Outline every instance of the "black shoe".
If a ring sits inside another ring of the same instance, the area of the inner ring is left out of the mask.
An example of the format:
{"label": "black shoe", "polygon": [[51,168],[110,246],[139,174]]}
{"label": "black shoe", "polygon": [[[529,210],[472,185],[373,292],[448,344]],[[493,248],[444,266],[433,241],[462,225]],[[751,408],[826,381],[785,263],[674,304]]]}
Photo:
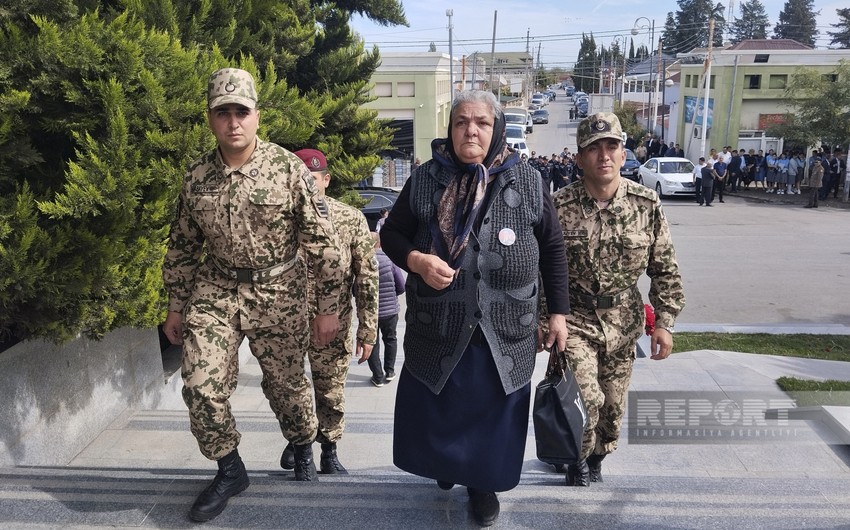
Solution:
{"label": "black shoe", "polygon": [[570,464],[567,469],[566,478],[566,484],[569,486],[577,486],[586,487],[590,486],[590,472],[586,461],[584,460],[576,464]]}
{"label": "black shoe", "polygon": [[290,441],[286,446],[281,456],[280,461],[280,467],[286,470],[290,470],[294,469],[295,465],[294,449],[293,445]]}
{"label": "black shoe", "polygon": [[589,477],[591,482],[603,482],[601,470],[601,464],[606,455],[599,455],[595,454],[588,457],[587,462],[588,467],[589,471]]}
{"label": "black shoe", "polygon": [[201,492],[191,508],[189,514],[190,519],[197,522],[205,522],[214,518],[222,512],[226,506],[229,498],[242,492],[249,487],[249,478],[243,463],[236,449],[218,461],[218,472],[210,485]]}
{"label": "black shoe", "polygon": [[337,456],[336,443],[321,443],[320,468],[320,472],[323,474],[339,474],[346,475],[349,473],[340,462]]}
{"label": "black shoe", "polygon": [[312,443],[301,445],[294,445],[294,457],[295,463],[294,468],[296,481],[318,481],[317,473],[313,457],[312,447]]}
{"label": "black shoe", "polygon": [[394,371],[388,371],[386,372],[385,381],[387,382],[391,381],[395,379],[396,375]]}
{"label": "black shoe", "polygon": [[483,527],[488,527],[493,525],[497,520],[500,510],[500,505],[497,497],[495,493],[478,490],[471,488],[467,488],[470,499],[470,506],[476,523]]}
{"label": "black shoe", "polygon": [[455,484],[450,482],[439,480],[437,480],[437,484],[439,488],[446,491],[451,490],[454,486]]}
{"label": "black shoe", "polygon": [[725,201],[721,199],[719,201],[720,203],[724,203]]}
{"label": "black shoe", "polygon": [[373,376],[370,380],[374,387],[381,387],[385,385],[386,384],[386,380],[382,377]]}
{"label": "black shoe", "polygon": [[554,468],[556,473],[564,473],[566,469],[566,466],[563,464],[553,464]]}

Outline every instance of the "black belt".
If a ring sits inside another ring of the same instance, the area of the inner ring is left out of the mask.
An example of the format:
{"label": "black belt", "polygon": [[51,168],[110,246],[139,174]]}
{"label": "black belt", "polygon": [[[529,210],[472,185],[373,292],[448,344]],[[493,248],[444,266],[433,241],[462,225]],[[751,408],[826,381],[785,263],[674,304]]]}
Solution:
{"label": "black belt", "polygon": [[267,282],[281,275],[292,268],[298,260],[297,255],[287,259],[277,264],[261,269],[239,268],[233,268],[225,266],[216,258],[210,255],[208,259],[217,270],[229,278],[236,280],[241,283],[262,283]]}
{"label": "black belt", "polygon": [[593,309],[609,309],[614,307],[620,305],[632,289],[632,286],[614,295],[592,295],[576,290],[571,290],[570,294],[574,295],[581,303],[584,306]]}

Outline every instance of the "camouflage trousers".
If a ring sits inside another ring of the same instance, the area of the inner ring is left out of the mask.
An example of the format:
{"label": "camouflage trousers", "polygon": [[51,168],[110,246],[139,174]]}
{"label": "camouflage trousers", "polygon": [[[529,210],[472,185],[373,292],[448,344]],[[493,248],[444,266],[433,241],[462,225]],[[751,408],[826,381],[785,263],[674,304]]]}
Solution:
{"label": "camouflage trousers", "polygon": [[212,314],[203,312],[196,307],[184,319],[184,337],[182,367],[183,399],[189,409],[191,431],[197,440],[202,454],[212,460],[218,460],[237,447],[241,438],[228,400],[237,387],[238,367],[238,349],[243,340],[247,337],[251,352],[257,358],[263,374],[262,389],[279,423],[283,436],[297,444],[311,443],[316,437],[317,427],[312,388],[305,371],[305,360],[309,336],[308,319],[289,319],[284,325],[240,331],[238,314],[229,322],[224,322]]}
{"label": "camouflage trousers", "polygon": [[335,339],[325,346],[320,348],[311,343],[308,352],[313,384],[315,391],[316,413],[318,421],[318,433],[315,441],[322,443],[330,442],[335,443],[341,439],[345,426],[345,397],[344,390],[353,352],[352,321],[352,311],[351,302],[339,304],[339,316],[340,330]]}
{"label": "camouflage trousers", "polygon": [[569,335],[567,340],[566,349],[568,359],[577,379],[587,412],[587,424],[585,428],[582,445],[582,457],[586,458],[592,454],[609,454],[616,449],[621,430],[622,421],[625,414],[625,402],[632,371],[636,341],[621,341],[622,337],[618,337],[619,346],[613,350],[609,350],[599,322],[593,318],[585,318],[575,312],[567,318]]}

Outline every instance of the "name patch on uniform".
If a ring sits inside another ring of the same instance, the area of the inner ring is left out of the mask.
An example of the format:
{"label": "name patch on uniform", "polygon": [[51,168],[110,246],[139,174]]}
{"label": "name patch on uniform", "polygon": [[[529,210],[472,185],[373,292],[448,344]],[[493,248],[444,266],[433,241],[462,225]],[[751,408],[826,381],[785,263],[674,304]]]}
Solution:
{"label": "name patch on uniform", "polygon": [[219,186],[214,184],[209,184],[197,183],[191,185],[191,190],[193,194],[199,194],[203,195],[218,194],[219,192]]}
{"label": "name patch on uniform", "polygon": [[579,229],[577,230],[565,230],[564,233],[566,239],[587,239],[588,233],[586,229]]}

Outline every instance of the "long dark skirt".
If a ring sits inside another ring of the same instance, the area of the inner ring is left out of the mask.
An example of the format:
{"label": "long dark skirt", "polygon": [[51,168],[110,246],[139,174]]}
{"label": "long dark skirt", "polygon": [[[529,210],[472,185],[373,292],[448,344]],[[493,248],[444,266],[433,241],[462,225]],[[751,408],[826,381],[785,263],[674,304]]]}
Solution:
{"label": "long dark skirt", "polygon": [[395,408],[393,453],[395,465],[403,470],[420,476],[493,492],[510,490],[519,483],[526,443],[530,400],[530,384],[506,396],[502,387],[489,347],[470,343],[439,396],[435,395],[403,366],[399,380]]}

